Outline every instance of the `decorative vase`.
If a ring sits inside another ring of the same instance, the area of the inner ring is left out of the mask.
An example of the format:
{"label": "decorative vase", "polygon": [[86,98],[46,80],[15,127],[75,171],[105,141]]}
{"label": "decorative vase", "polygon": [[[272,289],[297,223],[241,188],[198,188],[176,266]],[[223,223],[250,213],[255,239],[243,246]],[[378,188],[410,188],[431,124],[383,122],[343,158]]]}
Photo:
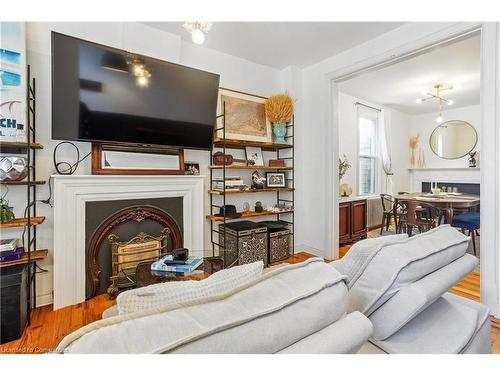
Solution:
{"label": "decorative vase", "polygon": [[286,144],[285,135],[286,137],[286,124],[284,123],[276,123],[274,124],[273,125],[273,131],[275,138],[275,143],[280,144]]}
{"label": "decorative vase", "polygon": [[0,181],[21,181],[27,176],[28,172],[28,162],[26,157],[7,156],[0,159]]}
{"label": "decorative vase", "polygon": [[352,193],[352,188],[347,184],[340,184],[339,189],[339,193],[341,197],[349,197]]}

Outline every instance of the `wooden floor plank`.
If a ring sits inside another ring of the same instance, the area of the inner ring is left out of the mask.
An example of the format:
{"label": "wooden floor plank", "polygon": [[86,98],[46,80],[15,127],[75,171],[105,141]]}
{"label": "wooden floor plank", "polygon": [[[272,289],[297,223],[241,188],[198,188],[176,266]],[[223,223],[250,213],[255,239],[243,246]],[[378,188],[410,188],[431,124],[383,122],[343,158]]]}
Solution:
{"label": "wooden floor plank", "polygon": [[[106,295],[99,295],[82,303],[53,311],[51,305],[38,308],[33,312],[31,325],[25,331],[21,339],[0,345],[0,353],[42,353],[54,350],[63,337],[83,326],[100,319],[103,311],[115,304],[115,300],[109,300]],[[451,289],[452,293],[476,300],[480,299],[480,280],[478,272],[473,272]],[[492,318],[492,351],[500,354],[500,320]],[[273,264],[286,263],[301,263],[314,255],[305,252],[301,252],[283,261]],[[351,246],[347,245],[338,250],[342,258],[348,251]]]}

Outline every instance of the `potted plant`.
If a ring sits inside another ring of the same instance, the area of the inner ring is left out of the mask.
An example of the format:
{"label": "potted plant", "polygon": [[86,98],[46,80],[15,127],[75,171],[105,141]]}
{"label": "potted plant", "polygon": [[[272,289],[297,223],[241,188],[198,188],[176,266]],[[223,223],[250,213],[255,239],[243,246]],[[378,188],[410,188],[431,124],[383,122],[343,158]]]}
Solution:
{"label": "potted plant", "polygon": [[[344,153],[343,158],[343,159],[339,158],[339,181],[341,181],[347,171],[351,166],[345,154]],[[339,188],[339,192],[341,197],[348,197],[352,192],[352,188],[347,184],[340,184]]]}
{"label": "potted plant", "polygon": [[286,144],[285,135],[286,137],[286,125],[291,121],[293,113],[294,107],[292,98],[288,94],[284,93],[284,94],[273,95],[265,101],[265,108],[266,116],[273,126],[273,132],[275,136],[275,143],[282,144]]}
{"label": "potted plant", "polygon": [[11,221],[16,218],[12,210],[12,207],[9,207],[9,205],[8,201],[3,198],[5,197],[1,197],[0,200],[0,223],[5,223]]}
{"label": "potted plant", "polygon": [[343,155],[343,159],[339,158],[339,182],[343,178],[347,171],[351,166],[345,154]]}

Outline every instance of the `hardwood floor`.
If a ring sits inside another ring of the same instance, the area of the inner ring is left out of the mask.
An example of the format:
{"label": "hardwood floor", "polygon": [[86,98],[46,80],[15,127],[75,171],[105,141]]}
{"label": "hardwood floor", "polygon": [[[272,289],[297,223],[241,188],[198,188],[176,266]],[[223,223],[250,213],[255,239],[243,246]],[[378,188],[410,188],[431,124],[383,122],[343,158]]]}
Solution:
{"label": "hardwood floor", "polygon": [[[20,339],[0,345],[0,354],[15,353],[44,353],[54,350],[63,337],[83,326],[100,319],[104,310],[115,304],[115,300],[109,300],[106,295],[100,295],[82,303],[53,311],[51,305],[40,307],[33,312],[31,325],[26,330]],[[452,288],[450,292],[479,301],[479,274],[473,272]],[[494,353],[500,353],[500,320],[492,319],[492,349]],[[300,263],[314,255],[305,252],[301,252],[280,263]],[[351,245],[347,245],[340,248],[340,257],[345,256]]]}

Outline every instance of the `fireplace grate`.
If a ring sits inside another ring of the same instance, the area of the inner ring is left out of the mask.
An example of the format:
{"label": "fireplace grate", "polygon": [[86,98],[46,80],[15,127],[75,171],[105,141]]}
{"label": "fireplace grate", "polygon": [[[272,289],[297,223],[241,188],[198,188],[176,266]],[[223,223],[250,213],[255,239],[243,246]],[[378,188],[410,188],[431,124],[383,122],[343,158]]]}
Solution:
{"label": "fireplace grate", "polygon": [[109,234],[108,239],[111,245],[112,267],[112,274],[110,278],[111,284],[107,291],[110,298],[115,298],[120,291],[134,287],[136,283],[136,268],[140,263],[156,261],[167,253],[167,245],[170,232],[169,228],[164,228],[160,237],[154,237],[146,233],[142,232],[128,241],[120,242],[118,236],[114,234]]}

